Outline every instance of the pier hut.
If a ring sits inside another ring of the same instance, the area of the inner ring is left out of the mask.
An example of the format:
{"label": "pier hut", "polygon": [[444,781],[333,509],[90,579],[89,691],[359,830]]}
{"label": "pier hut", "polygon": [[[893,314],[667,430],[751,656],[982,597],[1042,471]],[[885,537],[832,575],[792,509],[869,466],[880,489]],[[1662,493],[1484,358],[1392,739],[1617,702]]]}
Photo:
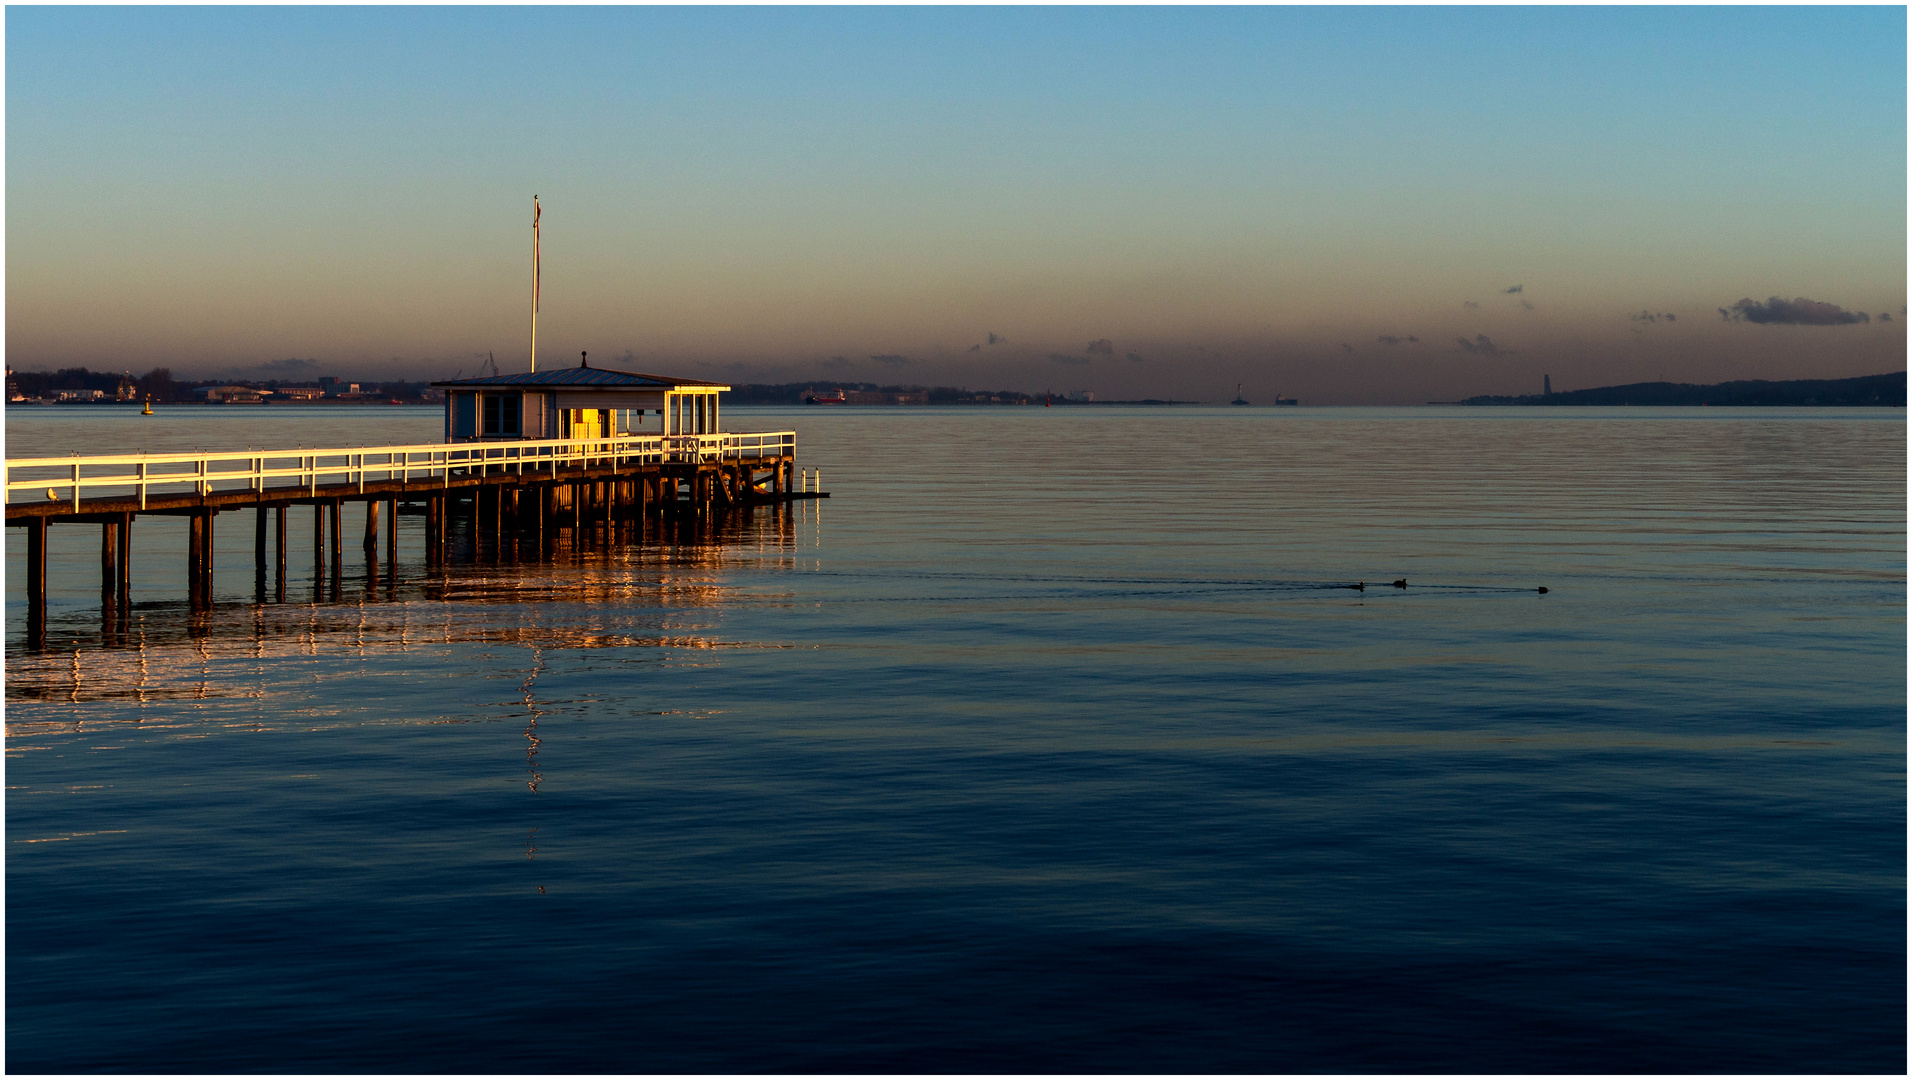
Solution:
{"label": "pier hut", "polygon": [[644,433],[663,436],[708,435],[720,432],[718,395],[730,386],[705,381],[588,367],[588,354],[582,354],[579,367],[434,382],[431,386],[445,390],[445,431],[447,443],[480,440],[597,439]]}

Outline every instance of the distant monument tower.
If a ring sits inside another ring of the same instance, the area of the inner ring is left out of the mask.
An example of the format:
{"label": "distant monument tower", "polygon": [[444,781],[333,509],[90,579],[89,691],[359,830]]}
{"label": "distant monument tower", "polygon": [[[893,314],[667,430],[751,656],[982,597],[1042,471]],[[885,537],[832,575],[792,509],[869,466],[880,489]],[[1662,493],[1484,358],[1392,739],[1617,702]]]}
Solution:
{"label": "distant monument tower", "polygon": [[1552,392],[1551,389],[1550,375],[1543,375],[1543,396],[1550,396]]}

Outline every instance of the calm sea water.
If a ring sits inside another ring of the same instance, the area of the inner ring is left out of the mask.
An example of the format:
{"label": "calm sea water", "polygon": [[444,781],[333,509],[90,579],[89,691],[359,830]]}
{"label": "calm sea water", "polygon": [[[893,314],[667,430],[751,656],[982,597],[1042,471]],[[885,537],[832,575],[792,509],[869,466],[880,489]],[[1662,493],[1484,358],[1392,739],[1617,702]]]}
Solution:
{"label": "calm sea water", "polygon": [[[1903,410],[1227,409],[729,409],[733,428],[793,427],[833,499],[543,562],[422,564],[420,518],[401,517],[399,581],[350,568],[340,600],[312,594],[310,511],[294,511],[287,602],[254,603],[249,512],[220,516],[219,608],[198,622],[186,613],[183,522],[141,518],[129,628],[101,624],[97,527],[54,527],[49,650],[23,649],[19,529],[7,547],[7,1067],[11,1070],[1903,1071],[1906,1064],[1906,432]],[[425,410],[13,410],[7,453],[432,441],[440,420]]]}

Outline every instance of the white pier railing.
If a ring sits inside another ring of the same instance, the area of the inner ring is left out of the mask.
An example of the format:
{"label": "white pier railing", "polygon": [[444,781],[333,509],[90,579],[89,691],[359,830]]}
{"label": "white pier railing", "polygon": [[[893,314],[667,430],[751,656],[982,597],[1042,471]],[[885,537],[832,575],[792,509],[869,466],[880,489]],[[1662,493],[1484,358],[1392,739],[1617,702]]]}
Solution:
{"label": "white pier railing", "polygon": [[4,498],[9,505],[23,501],[69,501],[77,512],[84,498],[124,498],[136,495],[143,510],[150,492],[165,494],[254,491],[280,495],[316,494],[319,488],[392,480],[442,479],[448,487],[452,476],[550,472],[572,466],[624,468],[650,465],[743,463],[759,459],[795,455],[794,431],[669,436],[633,435],[587,440],[490,441],[328,449],[251,450],[222,453],[193,452],[12,459],[6,460]]}

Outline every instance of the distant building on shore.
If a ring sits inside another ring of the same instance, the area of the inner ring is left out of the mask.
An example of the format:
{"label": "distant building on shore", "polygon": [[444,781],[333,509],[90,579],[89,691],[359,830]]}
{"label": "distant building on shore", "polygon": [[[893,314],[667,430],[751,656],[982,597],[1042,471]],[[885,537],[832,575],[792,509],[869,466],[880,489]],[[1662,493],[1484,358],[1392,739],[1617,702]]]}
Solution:
{"label": "distant building on shore", "polygon": [[234,385],[201,387],[195,388],[193,393],[211,403],[263,403],[265,397],[274,392],[251,387]]}

